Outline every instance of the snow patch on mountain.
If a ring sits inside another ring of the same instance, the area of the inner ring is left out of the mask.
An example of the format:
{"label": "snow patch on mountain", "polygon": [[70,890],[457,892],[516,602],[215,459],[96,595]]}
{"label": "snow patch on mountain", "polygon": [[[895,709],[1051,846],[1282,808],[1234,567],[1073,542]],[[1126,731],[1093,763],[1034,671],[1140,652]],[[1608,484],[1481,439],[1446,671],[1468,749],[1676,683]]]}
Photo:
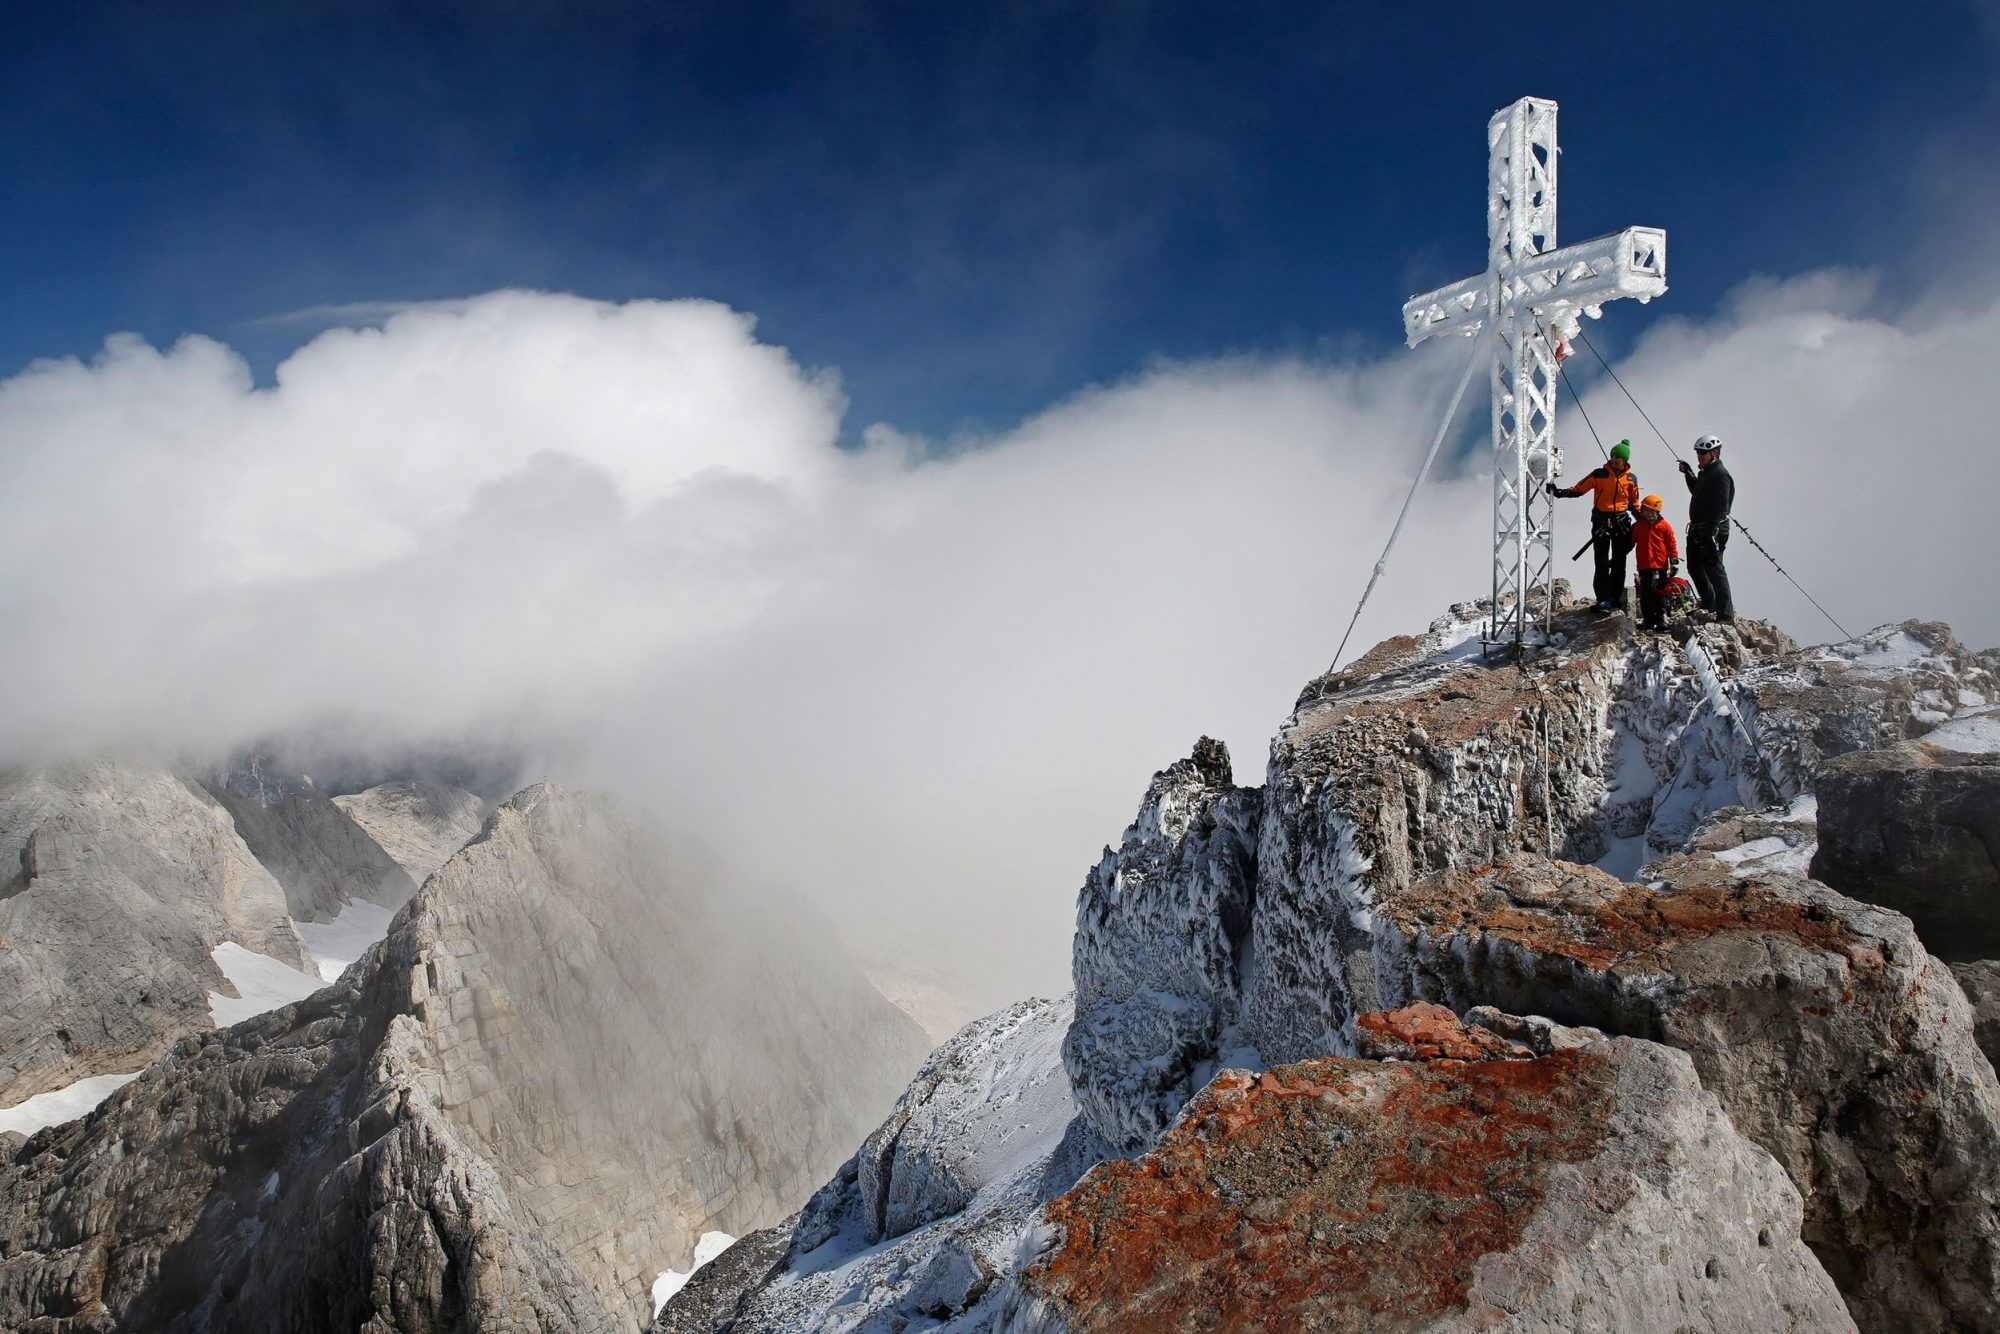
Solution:
{"label": "snow patch on mountain", "polygon": [[334,920],[324,923],[296,922],[295,926],[312,956],[318,974],[323,982],[332,982],[373,944],[386,936],[397,911],[362,899],[349,899],[342,904]]}
{"label": "snow patch on mountain", "polygon": [[1985,754],[2000,753],[2000,712],[1978,712],[1947,720],[1922,738],[1927,744],[1962,754]]}
{"label": "snow patch on mountain", "polygon": [[651,1288],[654,1314],[658,1313],[668,1300],[683,1288],[702,1267],[717,1258],[735,1242],[736,1238],[725,1232],[711,1230],[703,1234],[695,1245],[689,1269],[685,1271],[667,1270],[661,1272],[654,1281]]}
{"label": "snow patch on mountain", "polygon": [[301,972],[277,960],[251,951],[233,942],[226,941],[212,948],[211,957],[238,994],[234,997],[213,990],[208,993],[208,1005],[217,1028],[227,1028],[255,1016],[300,1001],[325,985],[320,977]]}
{"label": "snow patch on mountain", "polygon": [[30,1136],[44,1127],[60,1124],[87,1115],[117,1090],[136,1078],[142,1071],[132,1071],[91,1077],[79,1080],[62,1088],[33,1096],[18,1104],[0,1109],[0,1135],[9,1132]]}

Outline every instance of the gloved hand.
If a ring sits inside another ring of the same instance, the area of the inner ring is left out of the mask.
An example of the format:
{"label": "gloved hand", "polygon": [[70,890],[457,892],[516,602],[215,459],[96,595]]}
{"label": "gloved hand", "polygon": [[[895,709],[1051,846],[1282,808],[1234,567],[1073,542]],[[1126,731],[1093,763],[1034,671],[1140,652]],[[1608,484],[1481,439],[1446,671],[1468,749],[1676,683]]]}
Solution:
{"label": "gloved hand", "polygon": [[1677,460],[1679,471],[1685,476],[1694,477],[1694,469],[1685,459]]}
{"label": "gloved hand", "polygon": [[1677,576],[1680,566],[1680,561],[1677,559],[1670,559],[1667,569],[1666,578],[1671,579]]}
{"label": "gloved hand", "polygon": [[1559,489],[1554,481],[1545,481],[1545,489],[1548,495],[1554,496],[1558,494]]}

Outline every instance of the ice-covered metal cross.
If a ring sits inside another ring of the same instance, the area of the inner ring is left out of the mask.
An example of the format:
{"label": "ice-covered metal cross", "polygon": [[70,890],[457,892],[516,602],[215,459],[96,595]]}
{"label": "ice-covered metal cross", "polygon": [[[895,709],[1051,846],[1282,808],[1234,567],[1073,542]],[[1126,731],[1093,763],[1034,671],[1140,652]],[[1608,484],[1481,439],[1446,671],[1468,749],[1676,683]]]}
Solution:
{"label": "ice-covered metal cross", "polygon": [[[1410,347],[1436,335],[1473,335],[1492,322],[1492,423],[1496,464],[1493,531],[1493,611],[1485,635],[1486,643],[1526,643],[1536,620],[1546,631],[1553,583],[1553,503],[1543,486],[1561,467],[1553,438],[1559,349],[1574,337],[1583,316],[1597,317],[1604,302],[1627,296],[1647,301],[1665,290],[1665,232],[1640,226],[1556,250],[1557,104],[1546,99],[1524,98],[1496,113],[1489,122],[1489,263],[1486,272],[1410,299],[1402,310]],[[1531,606],[1530,591],[1541,588],[1539,617]]]}

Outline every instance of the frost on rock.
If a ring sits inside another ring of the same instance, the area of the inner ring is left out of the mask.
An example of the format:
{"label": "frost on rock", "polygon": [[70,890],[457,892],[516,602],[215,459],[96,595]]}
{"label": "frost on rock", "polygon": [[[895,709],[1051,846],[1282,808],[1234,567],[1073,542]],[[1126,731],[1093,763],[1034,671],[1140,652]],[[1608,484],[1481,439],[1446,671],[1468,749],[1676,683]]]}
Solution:
{"label": "frost on rock", "polygon": [[1194,1071],[1216,1054],[1232,1018],[1239,987],[1238,955],[1248,924],[1259,792],[1233,787],[1227,750],[1204,736],[1192,755],[1154,776],[1136,818],[1116,850],[1108,849],[1079,894],[1073,956],[1076,1016],[1063,1047],[1063,1060],[1086,1120],[1107,1142],[1128,1150],[1151,1143],[1196,1090]]}
{"label": "frost on rock", "polygon": [[1109,1150],[1081,1122],[1062,1067],[1061,1044],[1073,1011],[1069,999],[1024,1001],[969,1025],[929,1059],[888,1119],[789,1224],[736,1245],[773,1251],[773,1262],[704,1283],[702,1274],[662,1309],[653,1327],[660,1332],[737,1331],[741,1334],[843,1334],[907,1328],[991,1329],[994,1282],[1019,1267],[1023,1239],[1040,1204],[1067,1189]]}
{"label": "frost on rock", "polygon": [[[1129,1149],[1173,1111],[1193,1045],[1183,1032],[1273,1063],[1356,1052],[1355,1016],[1415,1000],[1507,1011],[1664,1041],[1688,1050],[1745,1132],[1782,1162],[1808,1201],[1809,1236],[1859,1312],[1919,1311],[1946,1324],[1994,1319],[1978,1276],[1994,1265],[1990,1172],[1969,1169],[1995,1141],[1994,1095],[1963,1004],[1943,996],[1951,979],[1894,919],[1802,880],[1816,843],[1814,788],[1834,758],[1929,732],[1947,707],[1966,748],[1978,744],[1977,709],[1996,695],[1993,657],[1969,653],[1941,626],[1912,623],[1809,651],[1756,622],[1699,628],[1691,645],[1631,639],[1617,622],[1559,614],[1557,647],[1525,659],[1483,660],[1457,608],[1423,636],[1397,638],[1310,684],[1274,742],[1256,828],[1247,938],[1236,954],[1238,995],[1217,994],[1211,971],[1164,978],[1158,942],[1233,938],[1186,879],[1148,881],[1153,925],[1078,943],[1095,993],[1195,1000],[1182,1029],[1160,1021],[1134,1035],[1120,1071],[1073,1066],[1086,1114]],[[1589,884],[1590,922],[1608,913],[1653,932],[1686,929],[1670,958],[1635,937],[1614,967],[1500,928],[1571,900],[1570,882]],[[1527,872],[1470,889],[1463,921],[1433,899],[1430,885],[1519,858],[1553,877],[1553,890]],[[1880,973],[1811,942],[1827,913],[1878,946],[1892,966]],[[1724,927],[1745,894],[1808,937],[1792,946],[1760,925]],[[1781,1054],[1800,1042],[1827,1062],[1788,1082]],[[1796,1121],[1828,1128],[1806,1136],[1763,1108],[1778,1087]],[[1675,857],[1699,856],[1701,892],[1683,897]],[[1918,1144],[1942,1145],[1948,1169],[1919,1164]],[[1700,931],[1676,913],[1721,914]],[[1596,878],[1575,863],[1599,862],[1619,875]],[[1853,1072],[1886,1067],[1895,1077],[1875,1082]]]}

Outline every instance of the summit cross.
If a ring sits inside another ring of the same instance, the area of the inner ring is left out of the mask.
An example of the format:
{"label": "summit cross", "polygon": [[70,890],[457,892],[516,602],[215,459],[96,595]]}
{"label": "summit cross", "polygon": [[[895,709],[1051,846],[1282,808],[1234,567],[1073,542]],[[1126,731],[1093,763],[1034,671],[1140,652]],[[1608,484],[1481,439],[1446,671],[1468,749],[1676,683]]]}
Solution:
{"label": "summit cross", "polygon": [[[1489,262],[1486,272],[1412,298],[1403,307],[1407,343],[1412,347],[1435,335],[1475,335],[1490,322],[1493,327],[1491,378],[1493,448],[1495,452],[1492,609],[1482,643],[1526,645],[1535,620],[1546,635],[1553,608],[1553,501],[1544,487],[1561,469],[1554,441],[1557,367],[1583,316],[1599,317],[1603,303],[1626,296],[1645,302],[1665,291],[1665,231],[1639,226],[1556,250],[1557,104],[1547,99],[1524,98],[1496,113],[1489,122]],[[1531,610],[1531,590],[1541,589],[1539,618]]]}

